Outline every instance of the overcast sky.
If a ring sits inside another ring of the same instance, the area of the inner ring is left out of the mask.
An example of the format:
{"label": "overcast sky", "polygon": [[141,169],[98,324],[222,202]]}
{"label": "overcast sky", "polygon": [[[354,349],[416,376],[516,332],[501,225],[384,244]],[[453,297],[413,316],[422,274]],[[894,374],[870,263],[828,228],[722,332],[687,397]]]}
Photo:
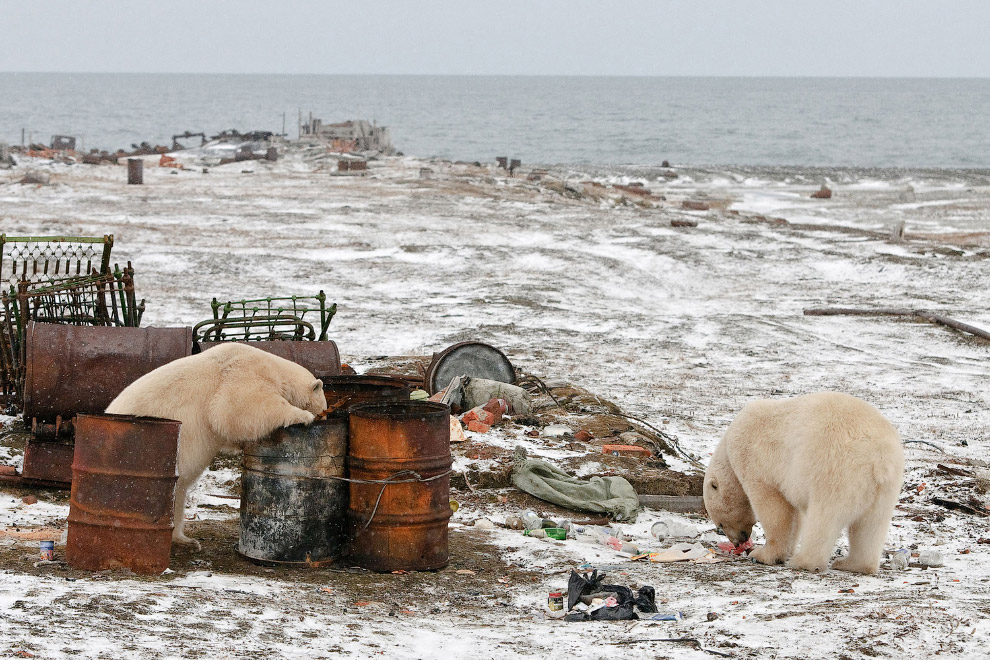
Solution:
{"label": "overcast sky", "polygon": [[155,1],[0,0],[0,71],[393,74],[439,74],[789,76],[889,76],[990,77],[990,1],[986,0],[647,0],[498,0],[478,1],[354,0],[350,1],[170,0]]}

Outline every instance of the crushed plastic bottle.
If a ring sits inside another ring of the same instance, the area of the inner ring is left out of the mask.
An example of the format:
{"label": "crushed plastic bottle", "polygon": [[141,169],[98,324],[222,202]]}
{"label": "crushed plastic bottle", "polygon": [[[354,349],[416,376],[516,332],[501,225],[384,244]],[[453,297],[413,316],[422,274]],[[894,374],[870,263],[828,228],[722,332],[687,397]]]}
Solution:
{"label": "crushed plastic bottle", "polygon": [[905,548],[901,548],[891,554],[890,561],[890,566],[892,570],[905,570],[908,568],[910,561],[910,551]]}
{"label": "crushed plastic bottle", "polygon": [[524,529],[530,530],[541,529],[543,525],[543,519],[537,514],[531,510],[527,510],[520,516],[523,523]]}
{"label": "crushed plastic bottle", "polygon": [[939,551],[933,550],[924,550],[919,553],[918,561],[922,566],[929,567],[940,567],[944,565],[943,555]]}

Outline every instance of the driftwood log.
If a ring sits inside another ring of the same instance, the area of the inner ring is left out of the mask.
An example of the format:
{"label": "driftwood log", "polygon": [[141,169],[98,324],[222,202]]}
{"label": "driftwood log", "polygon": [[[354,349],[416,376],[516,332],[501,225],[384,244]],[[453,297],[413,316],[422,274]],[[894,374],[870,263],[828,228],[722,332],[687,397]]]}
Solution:
{"label": "driftwood log", "polygon": [[845,308],[810,308],[804,310],[804,314],[810,316],[827,316],[842,315],[865,316],[901,316],[918,318],[932,323],[946,326],[981,338],[990,341],[990,333],[984,330],[929,311],[898,308],[881,308],[867,309]]}

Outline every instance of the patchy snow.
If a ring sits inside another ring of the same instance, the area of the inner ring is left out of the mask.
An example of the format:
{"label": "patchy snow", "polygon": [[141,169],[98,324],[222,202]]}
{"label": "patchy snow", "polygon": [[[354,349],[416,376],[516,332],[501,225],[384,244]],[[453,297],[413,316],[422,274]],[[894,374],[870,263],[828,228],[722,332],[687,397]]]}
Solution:
{"label": "patchy snow", "polygon": [[[133,261],[139,297],[148,298],[145,325],[192,325],[211,316],[209,300],[325,292],[340,306],[330,330],[346,361],[359,368],[373,355],[427,355],[466,338],[496,344],[526,373],[580,385],[676,435],[687,451],[706,460],[734,414],[750,399],[844,390],[874,403],[899,429],[908,443],[906,487],[888,539],[888,549],[940,550],[946,566],[859,576],[834,571],[818,576],[736,560],[713,564],[637,564],[602,545],[532,539],[510,529],[479,530],[470,524],[482,516],[498,522],[519,511],[499,498],[462,505],[451,522],[452,566],[435,574],[366,576],[339,568],[313,574],[275,568],[243,575],[229,542],[214,542],[214,554],[176,551],[171,574],[150,578],[81,574],[59,567],[35,569],[38,543],[4,538],[3,547],[17,549],[0,573],[0,652],[47,658],[219,658],[436,657],[440,656],[709,657],[691,646],[650,641],[612,647],[613,642],[688,636],[721,653],[753,658],[924,657],[983,658],[990,633],[990,548],[988,519],[940,508],[930,498],[986,500],[990,388],[986,375],[990,344],[943,327],[886,317],[804,317],[803,308],[824,306],[925,308],[990,329],[985,293],[990,274],[990,186],[977,172],[695,168],[668,180],[648,171],[595,169],[559,174],[577,181],[642,182],[668,201],[637,205],[618,194],[599,199],[486,168],[399,158],[372,163],[368,176],[338,177],[291,159],[170,172],[147,163],[144,186],[126,186],[123,167],[28,164],[52,172],[53,186],[17,184],[27,165],[0,175],[1,230],[8,234],[115,234],[114,261]],[[565,585],[571,565],[607,567],[614,582],[655,586],[661,612],[684,612],[683,621],[657,623],[563,623],[543,618],[547,590]],[[235,523],[234,470],[209,471],[190,496],[191,534]],[[16,491],[1,489],[0,527],[65,527],[65,500],[24,505]],[[534,456],[557,462],[581,453],[521,435],[516,427],[468,437],[503,450],[522,444]],[[645,511],[621,531],[645,551],[671,546],[648,533],[663,512]],[[710,548],[719,539],[701,517],[681,516]],[[718,201],[709,212],[682,211],[684,199]],[[907,242],[887,243],[885,231],[904,220]],[[835,193],[830,201],[809,198],[826,180]],[[493,464],[456,455],[455,470]],[[972,472],[973,477],[946,476],[938,463]],[[671,219],[697,219],[698,227],[672,228]],[[490,554],[472,564],[472,547]],[[685,460],[670,457],[674,469],[689,469]],[[422,165],[435,170],[430,179],[418,178]],[[20,460],[4,446],[3,463]]]}

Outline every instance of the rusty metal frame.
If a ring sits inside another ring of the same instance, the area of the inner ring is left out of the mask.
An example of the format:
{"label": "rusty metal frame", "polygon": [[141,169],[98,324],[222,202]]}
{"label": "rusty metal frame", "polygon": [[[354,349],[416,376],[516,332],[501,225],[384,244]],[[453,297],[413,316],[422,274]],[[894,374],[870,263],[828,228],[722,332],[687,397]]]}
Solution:
{"label": "rusty metal frame", "polygon": [[[56,280],[74,276],[86,276],[96,268],[94,261],[98,260],[98,273],[110,273],[110,256],[114,240],[112,234],[96,237],[40,236],[10,236],[0,232],[0,283],[5,288],[23,280],[34,282]],[[95,249],[97,244],[102,244],[102,250]]]}
{"label": "rusty metal frame", "polygon": [[[321,290],[316,296],[304,296],[272,297],[221,302],[215,297],[211,303],[213,318],[194,325],[194,341],[265,341],[270,340],[307,341],[326,341],[328,327],[337,309],[336,303],[327,308],[325,292]],[[315,316],[319,316],[319,333],[317,336]]]}
{"label": "rusty metal frame", "polygon": [[34,282],[22,280],[8,291],[2,291],[0,314],[0,389],[8,401],[16,400],[23,392],[26,358],[26,329],[30,321],[72,325],[139,327],[146,301],[137,302],[134,289],[134,270],[129,262],[125,268],[115,267],[114,271],[84,276],[74,276],[51,281]]}

